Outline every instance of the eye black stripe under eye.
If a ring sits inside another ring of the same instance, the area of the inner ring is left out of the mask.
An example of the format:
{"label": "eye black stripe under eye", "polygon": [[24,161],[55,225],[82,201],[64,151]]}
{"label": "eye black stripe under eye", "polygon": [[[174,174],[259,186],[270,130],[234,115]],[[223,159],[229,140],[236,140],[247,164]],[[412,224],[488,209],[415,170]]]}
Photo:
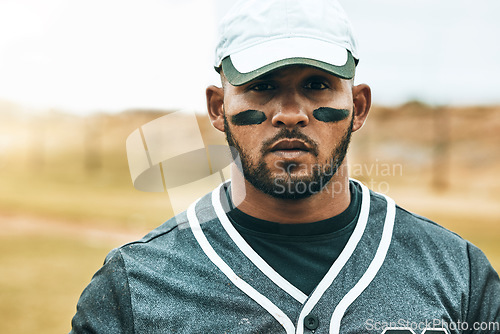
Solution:
{"label": "eye black stripe under eye", "polygon": [[256,110],[246,110],[235,115],[231,116],[231,120],[232,124],[239,126],[251,125],[255,125],[260,124],[267,120],[267,118],[264,112]]}
{"label": "eye black stripe under eye", "polygon": [[341,121],[345,119],[349,116],[349,110],[345,109],[338,109],[326,107],[321,107],[313,111],[313,116],[318,120],[324,122],[336,122]]}

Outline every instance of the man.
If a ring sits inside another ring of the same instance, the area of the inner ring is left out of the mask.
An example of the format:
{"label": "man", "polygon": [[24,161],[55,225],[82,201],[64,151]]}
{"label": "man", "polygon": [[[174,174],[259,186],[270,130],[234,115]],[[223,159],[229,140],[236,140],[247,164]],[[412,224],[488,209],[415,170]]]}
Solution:
{"label": "man", "polygon": [[371,94],[368,85],[354,85],[353,80],[358,59],[357,47],[346,15],[335,0],[246,0],[238,3],[223,20],[216,55],[216,69],[220,72],[222,87],[207,87],[207,107],[213,126],[226,134],[229,145],[235,148],[241,161],[241,168],[232,166],[232,181],[222,185],[140,240],[113,250],[81,296],[73,323],[73,333],[421,333],[499,333],[499,328],[480,329],[475,324],[500,324],[500,279],[481,251],[463,239],[432,222],[398,207],[390,198],[370,191],[362,184],[349,178],[345,156],[352,133],[363,127],[370,107]]}

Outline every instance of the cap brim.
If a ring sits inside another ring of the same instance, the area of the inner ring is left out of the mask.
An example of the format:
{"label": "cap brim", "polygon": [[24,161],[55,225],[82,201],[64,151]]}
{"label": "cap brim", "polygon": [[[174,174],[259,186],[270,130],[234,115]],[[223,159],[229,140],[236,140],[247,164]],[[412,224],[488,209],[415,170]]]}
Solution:
{"label": "cap brim", "polygon": [[299,57],[284,59],[274,62],[247,73],[241,73],[234,66],[230,56],[224,58],[221,65],[224,75],[233,86],[241,86],[257,78],[270,72],[287,66],[298,65],[302,65],[314,67],[327,72],[335,76],[345,79],[353,79],[355,72],[356,62],[350,51],[347,51],[347,60],[345,64],[341,66],[337,66],[317,60]]}

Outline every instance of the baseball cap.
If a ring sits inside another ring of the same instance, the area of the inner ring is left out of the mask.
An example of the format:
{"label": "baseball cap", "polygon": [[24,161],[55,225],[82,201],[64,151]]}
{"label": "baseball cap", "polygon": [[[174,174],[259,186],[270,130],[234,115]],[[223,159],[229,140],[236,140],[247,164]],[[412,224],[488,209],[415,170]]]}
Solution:
{"label": "baseball cap", "polygon": [[225,76],[232,85],[239,86],[278,68],[291,65],[306,65],[318,68],[345,79],[353,79],[358,57],[357,45],[349,19],[337,0],[241,0],[232,7],[220,22],[218,41],[214,66],[219,73],[222,68]]}

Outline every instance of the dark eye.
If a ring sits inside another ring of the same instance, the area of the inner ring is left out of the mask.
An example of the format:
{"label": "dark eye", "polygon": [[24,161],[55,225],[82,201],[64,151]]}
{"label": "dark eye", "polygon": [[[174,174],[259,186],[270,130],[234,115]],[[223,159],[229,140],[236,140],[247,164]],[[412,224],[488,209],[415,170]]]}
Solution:
{"label": "dark eye", "polygon": [[328,87],[324,82],[316,81],[311,81],[313,82],[308,82],[304,87],[308,89],[317,90],[323,90],[328,88]]}
{"label": "dark eye", "polygon": [[251,90],[258,91],[262,91],[273,90],[275,87],[269,83],[268,83],[262,82],[264,83],[258,83],[250,87]]}

